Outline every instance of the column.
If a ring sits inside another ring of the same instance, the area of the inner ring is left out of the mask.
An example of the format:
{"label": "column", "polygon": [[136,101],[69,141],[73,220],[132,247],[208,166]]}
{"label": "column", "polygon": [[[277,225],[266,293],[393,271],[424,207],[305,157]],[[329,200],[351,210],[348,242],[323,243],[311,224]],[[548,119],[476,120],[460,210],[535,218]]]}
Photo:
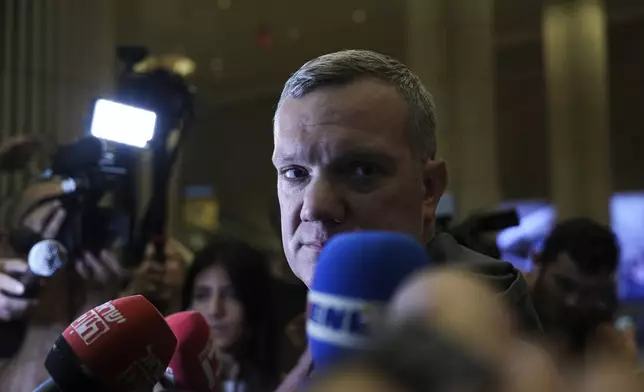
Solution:
{"label": "column", "polygon": [[438,149],[438,157],[450,161],[451,155],[449,134],[448,130],[450,126],[448,112],[449,92],[447,50],[447,29],[445,0],[407,0],[407,57],[406,62],[410,69],[418,75],[429,92],[433,95],[436,106],[437,127],[436,134]]}
{"label": "column", "polygon": [[437,107],[438,125],[437,135],[439,157],[446,160],[449,174],[449,190],[455,195],[457,215],[462,218],[477,210],[496,207],[501,200],[498,164],[496,124],[495,114],[494,15],[493,0],[407,0],[408,18],[408,64],[421,78],[430,92],[434,95]]}
{"label": "column", "polygon": [[2,77],[0,86],[1,100],[0,139],[26,134],[38,134],[46,137],[56,135],[53,139],[66,141],[79,135],[83,127],[83,118],[88,112],[92,98],[110,92],[114,79],[113,75],[115,46],[113,20],[112,0],[59,0],[55,1],[25,0],[5,0],[2,5],[3,17],[0,34],[2,41]]}
{"label": "column", "polygon": [[577,216],[587,216],[604,223],[609,223],[609,202],[612,191],[610,164],[609,115],[607,68],[606,17],[604,5],[601,0],[550,0],[543,11],[543,47],[546,70],[547,94],[549,119],[551,198],[557,208],[559,220]]}
{"label": "column", "polygon": [[[1,73],[0,86],[1,99],[0,108],[0,143],[12,137],[15,119],[14,113],[16,109],[13,103],[14,98],[15,74],[15,68],[14,64],[16,61],[15,48],[17,47],[16,20],[18,15],[19,9],[18,5],[16,1],[9,0],[2,2],[2,22],[0,36],[0,40],[2,40],[2,57],[2,64],[0,64]],[[0,197],[4,200],[8,199],[8,191],[12,176],[0,172]],[[3,210],[1,215],[4,221],[5,214]]]}
{"label": "column", "polygon": [[[112,69],[114,65],[113,56],[115,43],[112,30],[113,16],[111,0],[59,0],[53,1],[31,0],[3,0],[0,6],[0,143],[14,137],[29,135],[39,138],[51,147],[60,142],[67,142],[79,136],[83,129],[84,117],[88,112],[92,98],[108,92],[113,81]],[[11,198],[19,195],[27,180],[26,173],[7,174],[0,172],[0,199],[6,201],[0,207],[0,227],[6,224],[6,212],[11,210]]]}
{"label": "column", "polygon": [[56,23],[58,27],[57,41],[55,45],[56,55],[55,68],[52,73],[56,84],[55,89],[57,101],[57,119],[54,123],[56,128],[55,133],[59,142],[68,143],[79,137],[83,132],[90,112],[92,99],[111,94],[115,83],[116,50],[115,27],[115,7],[112,0],[60,0],[56,2],[58,10]]}
{"label": "column", "polygon": [[450,130],[453,149],[458,149],[451,167],[455,169],[455,193],[460,216],[464,217],[476,210],[494,208],[501,202],[498,162],[496,122],[496,100],[494,18],[494,0],[446,0],[449,4],[448,47],[451,87]]}

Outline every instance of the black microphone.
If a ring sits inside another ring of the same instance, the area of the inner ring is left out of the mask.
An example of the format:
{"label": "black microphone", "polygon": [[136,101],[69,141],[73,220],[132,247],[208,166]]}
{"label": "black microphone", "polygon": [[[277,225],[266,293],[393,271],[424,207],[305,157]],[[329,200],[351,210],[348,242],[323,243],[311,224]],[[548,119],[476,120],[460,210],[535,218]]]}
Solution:
{"label": "black microphone", "polygon": [[55,240],[47,239],[37,242],[29,251],[27,260],[29,268],[26,273],[18,275],[9,274],[14,278],[21,282],[24,286],[24,292],[20,295],[16,295],[3,290],[2,293],[6,296],[17,298],[37,298],[43,279],[50,277],[59,270],[66,264],[68,257],[65,247],[59,242]]}

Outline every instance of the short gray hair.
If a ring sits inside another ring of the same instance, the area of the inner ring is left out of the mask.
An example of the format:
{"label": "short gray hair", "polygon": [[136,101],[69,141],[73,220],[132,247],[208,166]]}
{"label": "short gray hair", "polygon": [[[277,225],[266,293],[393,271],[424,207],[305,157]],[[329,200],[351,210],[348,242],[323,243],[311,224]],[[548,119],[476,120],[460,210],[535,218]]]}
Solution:
{"label": "short gray hair", "polygon": [[345,50],[320,56],[306,63],[288,79],[282,91],[278,106],[278,110],[286,98],[300,98],[321,87],[340,85],[345,85],[362,78],[375,78],[392,84],[403,96],[408,106],[409,112],[409,133],[412,149],[417,150],[423,161],[434,158],[437,150],[435,131],[436,125],[435,108],[432,96],[425,88],[419,78],[408,68],[400,62],[386,55],[366,50]]}

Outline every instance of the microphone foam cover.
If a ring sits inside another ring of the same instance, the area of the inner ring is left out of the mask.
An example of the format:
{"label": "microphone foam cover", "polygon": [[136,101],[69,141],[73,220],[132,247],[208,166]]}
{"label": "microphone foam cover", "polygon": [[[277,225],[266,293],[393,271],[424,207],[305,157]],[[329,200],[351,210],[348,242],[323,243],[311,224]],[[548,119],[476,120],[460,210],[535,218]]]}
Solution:
{"label": "microphone foam cover", "polygon": [[45,277],[49,277],[64,266],[66,264],[68,256],[67,251],[61,243],[55,240],[47,239],[38,242],[32,247],[28,254],[28,258],[27,258],[30,271],[38,276]]}
{"label": "microphone foam cover", "polygon": [[328,242],[319,256],[308,299],[307,335],[313,359],[317,367],[324,367],[363,348],[370,340],[373,333],[373,326],[382,319],[386,304],[393,296],[397,288],[410,274],[429,265],[428,255],[423,246],[413,237],[398,233],[362,231],[337,235]]}
{"label": "microphone foam cover", "polygon": [[177,346],[165,375],[167,381],[171,383],[174,388],[189,390],[195,392],[208,392],[215,391],[218,386],[220,367],[219,360],[209,324],[201,313],[194,311],[185,311],[166,316],[166,321],[177,338]]}
{"label": "microphone foam cover", "polygon": [[[134,391],[152,389],[161,378],[175,350],[177,339],[159,311],[146,299],[139,294],[109,301],[92,309],[78,318],[63,332],[62,337],[69,345],[83,367],[109,391]],[[55,381],[57,377],[50,372]]]}

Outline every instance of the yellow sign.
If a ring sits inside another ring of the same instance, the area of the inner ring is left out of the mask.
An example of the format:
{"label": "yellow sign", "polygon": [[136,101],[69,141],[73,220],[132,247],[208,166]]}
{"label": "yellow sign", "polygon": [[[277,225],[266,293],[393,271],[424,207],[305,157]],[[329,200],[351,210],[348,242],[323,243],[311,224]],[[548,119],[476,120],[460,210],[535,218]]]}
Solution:
{"label": "yellow sign", "polygon": [[201,198],[197,199],[187,200],[184,207],[184,221],[189,224],[205,230],[213,231],[219,229],[220,206],[216,199],[210,198]]}

